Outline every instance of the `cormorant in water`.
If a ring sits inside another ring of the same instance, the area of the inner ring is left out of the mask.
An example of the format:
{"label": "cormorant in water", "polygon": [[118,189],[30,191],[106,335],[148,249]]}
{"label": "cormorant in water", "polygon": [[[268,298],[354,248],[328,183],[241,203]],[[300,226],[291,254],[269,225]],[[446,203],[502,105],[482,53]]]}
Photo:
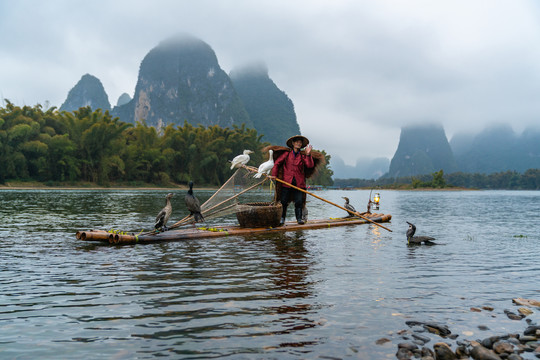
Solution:
{"label": "cormorant in water", "polygon": [[166,197],[166,204],[164,208],[160,211],[156,218],[154,227],[157,230],[163,229],[161,230],[166,231],[169,229],[166,226],[168,220],[172,212],[172,206],[170,200],[173,196],[173,193],[169,193]]}
{"label": "cormorant in water", "polygon": [[259,178],[261,177],[263,173],[269,175],[271,171],[274,166],[273,154],[273,150],[268,150],[269,156],[269,160],[259,165],[258,171],[254,176],[254,178]]}
{"label": "cormorant in water", "polygon": [[231,170],[236,167],[239,168],[243,165],[245,165],[249,162],[250,158],[249,154],[253,153],[253,151],[249,150],[244,150],[242,155],[237,155],[231,162]]}
{"label": "cormorant in water", "polygon": [[414,236],[414,235],[416,231],[416,226],[410,222],[406,221],[409,225],[409,227],[406,234],[407,236],[408,244],[422,244],[422,242],[426,244],[427,245],[434,245],[434,243],[430,240],[435,240],[435,238],[427,236]]}
{"label": "cormorant in water", "polygon": [[[349,198],[347,197],[341,197],[346,200],[345,201],[344,208],[345,208],[353,212],[356,212],[356,210],[349,202]],[[353,214],[349,213],[348,214],[349,217],[355,216]]]}
{"label": "cormorant in water", "polygon": [[199,222],[204,221],[204,219],[201,213],[200,204],[199,200],[194,196],[192,188],[193,188],[193,183],[191,180],[189,183],[189,189],[186,195],[185,196],[185,203],[188,210],[190,211],[191,215],[193,215],[195,222]]}

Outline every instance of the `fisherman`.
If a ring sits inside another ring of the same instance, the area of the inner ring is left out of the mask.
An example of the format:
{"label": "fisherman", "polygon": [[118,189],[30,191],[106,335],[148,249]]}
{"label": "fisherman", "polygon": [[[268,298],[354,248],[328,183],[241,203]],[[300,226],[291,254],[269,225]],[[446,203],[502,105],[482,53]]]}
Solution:
{"label": "fisherman", "polygon": [[[314,161],[311,155],[312,146],[309,144],[309,140],[305,137],[301,135],[296,135],[289,138],[286,143],[291,150],[283,152],[275,161],[272,170],[270,178],[275,179],[278,175],[280,168],[283,168],[283,180],[288,183],[302,189],[306,189],[306,169],[311,169],[315,167]],[[304,198],[304,193],[283,183],[281,192],[282,216],[279,224],[284,225],[288,203],[293,199],[295,206],[295,214],[298,224],[304,224],[302,213]],[[304,148],[303,152],[300,150]]]}

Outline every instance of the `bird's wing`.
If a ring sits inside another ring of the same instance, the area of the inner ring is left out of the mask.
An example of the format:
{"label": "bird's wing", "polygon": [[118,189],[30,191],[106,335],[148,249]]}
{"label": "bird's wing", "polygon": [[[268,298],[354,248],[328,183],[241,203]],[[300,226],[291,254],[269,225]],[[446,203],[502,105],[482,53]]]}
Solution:
{"label": "bird's wing", "polygon": [[[244,164],[248,162],[249,160],[249,155],[237,155],[234,159],[233,157],[231,168],[232,169],[238,165],[239,164]],[[247,156],[247,161],[246,159]]]}
{"label": "bird's wing", "polygon": [[161,210],[159,214],[157,216],[155,222],[155,227],[159,227],[159,226],[163,225],[163,221],[166,215],[166,214],[165,210]]}
{"label": "bird's wing", "polygon": [[194,196],[189,196],[187,195],[185,199],[185,201],[187,209],[191,212],[200,212],[200,203],[198,199]]}
{"label": "bird's wing", "polygon": [[432,240],[435,240],[435,238],[427,236],[416,236],[409,239],[410,244],[411,243],[420,244],[423,242],[428,242]]}
{"label": "bird's wing", "polygon": [[156,217],[156,222],[163,218],[164,217],[166,213],[165,209],[162,209],[158,214]]}
{"label": "bird's wing", "polygon": [[246,164],[249,162],[250,158],[250,156],[248,155],[241,155],[242,157],[240,161],[241,163],[245,165]]}
{"label": "bird's wing", "polygon": [[274,161],[269,161],[262,163],[259,167],[258,171],[261,172],[266,172],[272,169],[274,165],[273,162]]}

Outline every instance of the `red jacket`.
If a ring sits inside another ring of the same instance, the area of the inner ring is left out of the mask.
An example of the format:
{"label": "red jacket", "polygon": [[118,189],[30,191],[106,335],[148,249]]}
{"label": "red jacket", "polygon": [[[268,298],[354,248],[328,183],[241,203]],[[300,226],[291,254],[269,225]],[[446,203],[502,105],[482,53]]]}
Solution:
{"label": "red jacket", "polygon": [[[277,177],[280,166],[283,166],[283,180],[291,184],[293,183],[293,178],[296,178],[296,186],[305,190],[306,186],[304,168],[314,168],[314,162],[312,156],[299,153],[295,155],[293,150],[290,151],[285,151],[274,163],[271,175]],[[284,187],[290,187],[284,184],[283,184]]]}

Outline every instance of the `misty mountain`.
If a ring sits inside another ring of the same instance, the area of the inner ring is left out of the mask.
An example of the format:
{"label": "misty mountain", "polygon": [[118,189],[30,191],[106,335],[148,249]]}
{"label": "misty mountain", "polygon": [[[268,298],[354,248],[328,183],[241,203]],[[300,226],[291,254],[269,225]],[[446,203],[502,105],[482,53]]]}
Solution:
{"label": "misty mountain", "polygon": [[330,166],[334,173],[334,178],[345,179],[351,179],[355,178],[364,179],[377,179],[389,171],[390,160],[387,158],[379,158],[371,159],[365,158],[357,159],[355,166],[346,165],[343,160],[343,159],[333,154]]}
{"label": "misty mountain", "polygon": [[122,93],[124,94],[121,94],[117,101],[116,107],[117,106],[121,106],[126,104],[130,102],[133,99],[126,93]]}
{"label": "misty mountain", "polygon": [[460,170],[464,172],[483,173],[487,174],[504,171],[512,170],[522,172],[532,168],[540,168],[540,130],[530,128],[524,131],[521,135],[517,135],[509,125],[498,125],[487,128],[476,135],[466,134],[456,134],[452,139],[450,143],[455,155]]}
{"label": "misty mountain", "polygon": [[89,74],[84,74],[77,84],[70,90],[65,101],[60,108],[61,111],[70,111],[77,110],[81,107],[89,106],[93,109],[111,110],[111,106],[104,88],[100,80],[96,77]]}
{"label": "misty mountain", "polygon": [[163,41],[150,51],[141,62],[134,97],[129,103],[113,108],[113,114],[120,117],[122,121],[134,123],[145,119],[146,124],[159,128],[170,124],[183,125],[184,121],[194,125],[230,127],[236,125],[246,124],[249,128],[254,126],[251,120],[232,84],[230,78],[219,66],[216,55],[210,46],[201,40],[188,35],[179,35]]}
{"label": "misty mountain", "polygon": [[402,128],[398,147],[391,161],[387,177],[403,177],[424,174],[429,174],[442,169],[446,173],[456,172],[458,167],[451,148],[449,144],[442,125],[420,125],[404,127]]}
{"label": "misty mountain", "polygon": [[269,77],[266,65],[262,64],[257,64],[236,69],[230,72],[230,77],[237,92],[244,105],[255,128],[259,133],[264,134],[263,141],[267,141],[273,144],[283,145],[288,138],[295,134],[300,134],[300,129],[298,125],[293,103],[284,91],[280,90],[276,85]]}

